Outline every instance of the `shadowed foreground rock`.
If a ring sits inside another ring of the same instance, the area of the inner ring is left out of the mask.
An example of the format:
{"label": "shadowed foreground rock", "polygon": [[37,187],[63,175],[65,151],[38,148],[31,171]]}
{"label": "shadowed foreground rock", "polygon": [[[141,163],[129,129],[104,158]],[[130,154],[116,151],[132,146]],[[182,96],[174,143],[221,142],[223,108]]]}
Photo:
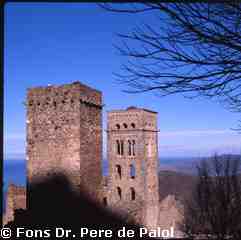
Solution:
{"label": "shadowed foreground rock", "polygon": [[[138,227],[133,224],[126,224],[123,220],[109,212],[106,209],[102,208],[86,197],[85,194],[79,194],[72,191],[70,184],[64,176],[56,176],[44,181],[40,182],[34,185],[30,186],[31,196],[31,203],[29,200],[29,205],[27,210],[17,210],[15,213],[15,220],[7,225],[13,229],[17,227],[26,227],[26,229],[51,229],[55,234],[55,227],[62,227],[66,229],[71,229],[78,237],[81,227],[86,227],[90,229],[111,229],[113,232],[113,238],[117,239],[116,231],[124,226],[133,230],[138,231]],[[101,239],[106,239],[102,237]]]}
{"label": "shadowed foreground rock", "polygon": [[[135,238],[121,238],[124,239],[139,239],[139,227],[132,222],[126,223],[125,220],[118,216],[116,216],[104,208],[87,198],[85,194],[80,194],[73,192],[67,179],[61,175],[52,177],[45,181],[39,182],[37,184],[30,186],[31,196],[31,202],[29,201],[27,210],[17,210],[15,213],[15,221],[8,223],[6,227],[10,227],[16,234],[16,227],[23,227],[27,229],[51,229],[51,239],[55,239],[55,228],[57,227],[72,230],[71,235],[75,234],[77,238],[69,237],[68,239],[79,239],[80,229],[86,227],[89,229],[111,229],[113,234],[112,237],[102,237],[98,239],[118,239],[117,231],[125,226],[127,229],[131,229],[135,231]],[[89,236],[80,239],[94,239]],[[151,238],[143,237],[140,239],[155,239]],[[42,239],[38,237],[34,239]]]}

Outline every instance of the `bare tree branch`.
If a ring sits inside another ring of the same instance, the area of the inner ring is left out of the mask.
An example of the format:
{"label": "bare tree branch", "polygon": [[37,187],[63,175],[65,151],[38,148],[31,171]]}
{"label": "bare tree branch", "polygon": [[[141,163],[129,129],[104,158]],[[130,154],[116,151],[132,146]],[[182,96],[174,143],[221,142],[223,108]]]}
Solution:
{"label": "bare tree branch", "polygon": [[118,49],[123,57],[129,60],[122,65],[121,72],[116,74],[118,82],[125,86],[125,91],[131,93],[139,93],[149,91],[155,91],[160,96],[165,96],[173,94],[182,93],[187,97],[204,96],[214,98],[223,103],[231,110],[240,112],[241,108],[241,92],[240,88],[241,80],[241,3],[237,1],[231,1],[220,3],[185,3],[180,1],[173,3],[149,2],[150,3],[143,2],[132,4],[117,5],[113,4],[99,4],[105,10],[117,13],[138,14],[148,13],[149,14],[155,14],[161,19],[153,24],[145,24],[134,28],[131,32],[118,35],[124,42]]}
{"label": "bare tree branch", "polygon": [[185,207],[185,219],[183,225],[183,230],[188,236],[193,237],[197,235],[212,239],[233,239],[238,240],[241,236],[241,189],[240,160],[240,156],[228,155],[219,156],[215,155],[210,159],[203,160],[197,167],[198,173],[198,182],[194,190],[192,198]]}

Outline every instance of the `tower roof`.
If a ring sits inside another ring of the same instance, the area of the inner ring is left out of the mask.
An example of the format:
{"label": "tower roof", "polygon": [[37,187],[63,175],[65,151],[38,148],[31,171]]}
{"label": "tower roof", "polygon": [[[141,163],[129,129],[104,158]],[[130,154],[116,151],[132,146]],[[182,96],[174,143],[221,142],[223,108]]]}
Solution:
{"label": "tower roof", "polygon": [[129,107],[125,108],[127,109],[118,109],[107,111],[107,112],[111,113],[115,113],[120,112],[118,113],[123,113],[127,111],[144,111],[152,113],[157,114],[158,112],[148,109],[144,108],[140,108],[135,106],[131,106]]}
{"label": "tower roof", "polygon": [[158,112],[154,111],[144,108],[139,108],[135,106],[131,106],[126,108],[127,111],[136,110],[141,110],[153,113],[157,113]]}
{"label": "tower roof", "polygon": [[129,106],[131,107],[127,107],[126,110],[137,110],[138,108],[134,106]]}

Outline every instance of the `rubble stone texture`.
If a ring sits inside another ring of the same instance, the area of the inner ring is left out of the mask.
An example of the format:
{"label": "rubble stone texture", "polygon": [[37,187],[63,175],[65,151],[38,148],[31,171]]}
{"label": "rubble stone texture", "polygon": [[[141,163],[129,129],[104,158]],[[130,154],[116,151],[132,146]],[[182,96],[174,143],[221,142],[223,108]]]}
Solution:
{"label": "rubble stone texture", "polygon": [[77,82],[60,86],[41,87],[29,89],[27,99],[27,156],[28,184],[35,180],[46,175],[60,172],[65,174],[73,184],[73,187],[77,189],[84,188],[93,196],[100,185],[102,176],[101,171],[102,147],[102,94],[98,91]]}
{"label": "rubble stone texture", "polygon": [[6,206],[5,213],[3,217],[3,223],[4,225],[13,220],[14,220],[14,213],[15,209],[26,209],[26,188],[24,187],[17,186],[13,184],[10,184],[8,187],[6,199]]}
{"label": "rubble stone texture", "polygon": [[[176,226],[183,218],[182,205],[172,196],[168,196],[160,203],[158,173],[159,169],[158,150],[158,136],[157,113],[146,109],[130,107],[125,110],[115,110],[107,113],[107,155],[109,163],[109,176],[102,176],[101,168],[102,154],[102,93],[78,82],[59,86],[37,87],[28,90],[27,101],[27,153],[28,185],[41,177],[46,177],[55,173],[64,173],[69,179],[76,190],[83,189],[104,206],[129,219],[133,219],[138,223],[151,228]],[[15,192],[10,186],[8,193],[8,200],[5,222],[13,219],[13,211],[17,208]],[[26,206],[26,193],[21,191],[21,203],[19,207]],[[31,195],[27,190],[27,198],[31,204]],[[22,203],[25,198],[25,205]]]}
{"label": "rubble stone texture", "polygon": [[159,217],[158,224],[161,229],[167,229],[171,226],[174,227],[176,237],[183,237],[183,235],[181,231],[180,230],[181,226],[180,225],[184,219],[183,217],[184,213],[184,208],[182,204],[177,200],[176,199],[174,195],[168,195],[167,197],[163,199],[160,203]]}

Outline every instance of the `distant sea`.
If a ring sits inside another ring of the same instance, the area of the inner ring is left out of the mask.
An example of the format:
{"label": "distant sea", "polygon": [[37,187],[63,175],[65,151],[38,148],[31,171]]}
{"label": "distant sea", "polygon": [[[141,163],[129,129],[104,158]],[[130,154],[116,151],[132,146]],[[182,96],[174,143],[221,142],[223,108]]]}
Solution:
{"label": "distant sea", "polygon": [[4,164],[3,171],[3,175],[4,189],[5,191],[9,183],[13,183],[18,185],[25,186],[26,184],[26,165],[25,160],[21,159],[22,160],[5,160],[3,164]]}

